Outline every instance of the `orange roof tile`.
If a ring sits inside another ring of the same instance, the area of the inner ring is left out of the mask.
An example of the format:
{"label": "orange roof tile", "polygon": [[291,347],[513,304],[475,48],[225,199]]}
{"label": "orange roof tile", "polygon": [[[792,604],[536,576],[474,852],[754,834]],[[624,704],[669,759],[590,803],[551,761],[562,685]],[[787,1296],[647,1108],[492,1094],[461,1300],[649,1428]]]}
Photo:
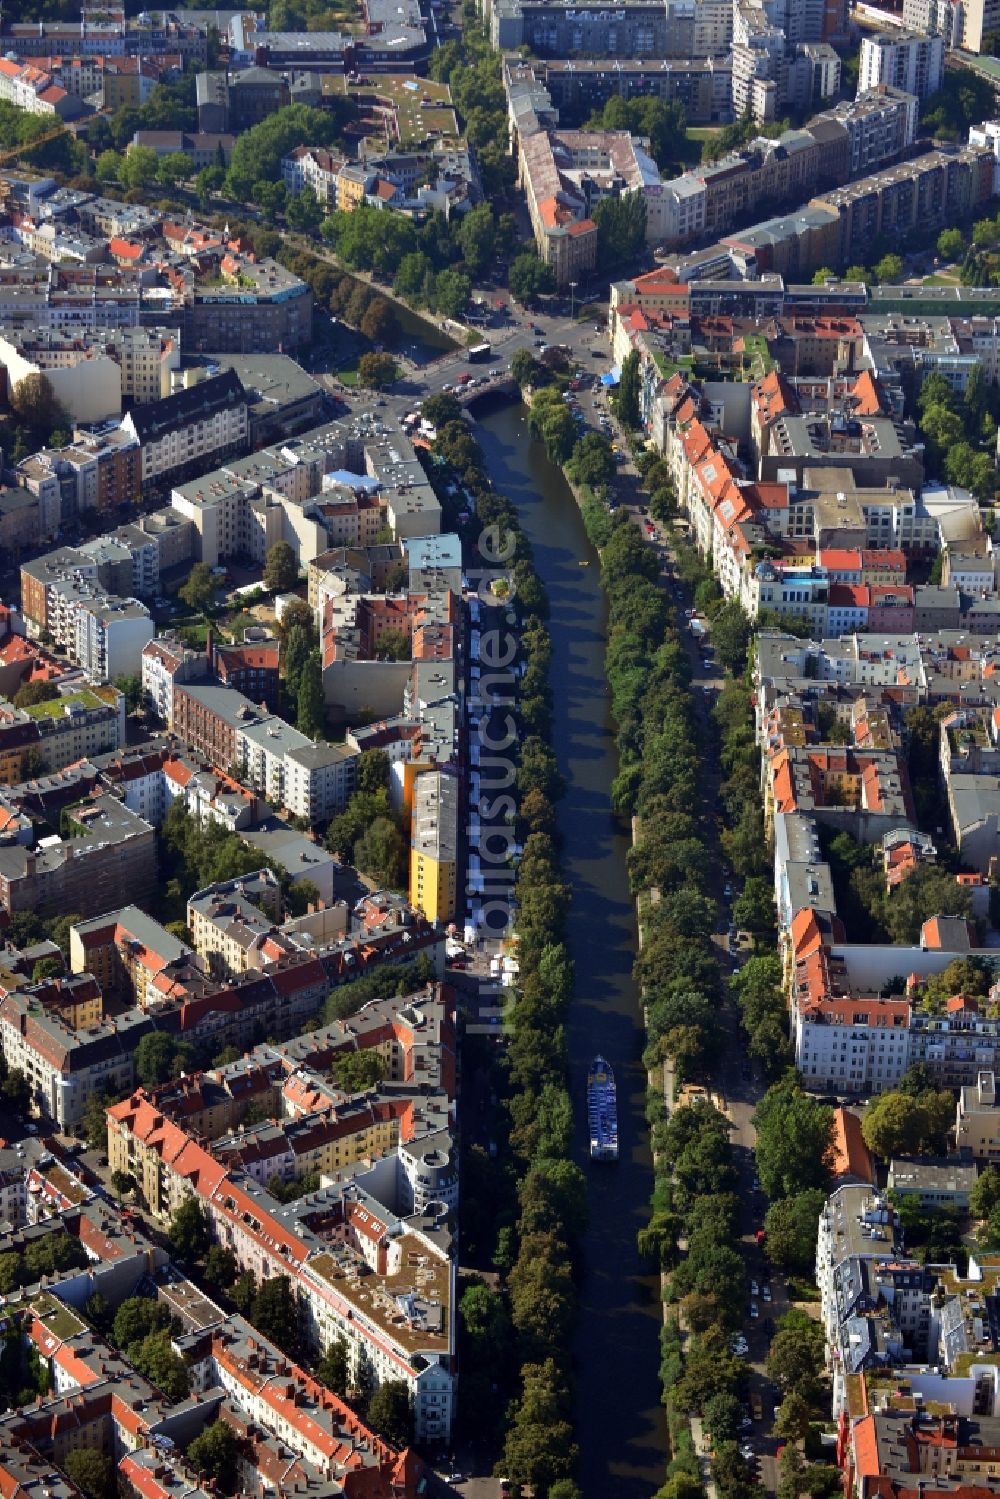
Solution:
{"label": "orange roof tile", "polygon": [[851,1175],[871,1184],[874,1179],[871,1157],[862,1134],[860,1121],[857,1115],[845,1108],[839,1107],[834,1110],[832,1143],[833,1147],[832,1174],[836,1177]]}

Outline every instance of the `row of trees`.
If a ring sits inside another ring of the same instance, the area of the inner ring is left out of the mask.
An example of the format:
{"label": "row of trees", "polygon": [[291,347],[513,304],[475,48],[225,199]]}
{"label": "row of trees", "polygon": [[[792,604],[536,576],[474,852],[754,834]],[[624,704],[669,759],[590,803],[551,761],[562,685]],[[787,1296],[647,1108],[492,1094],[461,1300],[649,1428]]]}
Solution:
{"label": "row of trees", "polygon": [[[611,792],[616,811],[636,818],[636,836],[628,860],[631,886],[638,896],[655,884],[659,899],[641,904],[643,944],[634,969],[647,1014],[647,1111],[654,1153],[654,1186],[649,1223],[639,1234],[640,1251],[670,1273],[669,1297],[674,1306],[665,1319],[661,1337],[661,1380],[673,1455],[660,1499],[692,1499],[703,1490],[687,1418],[701,1412],[715,1440],[713,1478],[726,1499],[752,1493],[752,1475],[736,1444],[746,1366],[730,1352],[730,1340],[741,1319],[746,1290],[741,1255],[732,1246],[739,1237],[739,1206],[727,1119],[705,1098],[668,1112],[663,1085],[663,1062],[670,1057],[677,1082],[704,1074],[719,1045],[720,978],[711,940],[716,910],[710,891],[711,864],[696,772],[701,755],[693,712],[690,665],[673,609],[659,583],[659,562],[634,525],[622,514],[592,520],[584,508],[585,525],[601,552],[602,581],[610,604],[606,671],[617,729],[619,770]],[[667,478],[656,474],[664,509],[674,505]]]}
{"label": "row of trees", "polygon": [[457,477],[474,500],[478,525],[496,529],[495,550],[511,544],[509,571],[524,671],[515,708],[519,726],[511,815],[523,847],[516,878],[519,978],[505,1017],[508,1043],[503,1063],[493,1070],[505,1096],[507,1147],[495,1163],[480,1149],[465,1152],[463,1194],[473,1211],[463,1225],[464,1252],[487,1257],[507,1276],[503,1290],[495,1291],[478,1278],[466,1287],[460,1303],[464,1349],[461,1409],[481,1425],[497,1384],[507,1400],[502,1465],[516,1491],[527,1486],[542,1499],[573,1499],[576,1454],[571,1421],[571,1346],[577,1311],[575,1279],[577,1247],[587,1217],[584,1175],[569,1158],[572,1124],[563,1023],[573,994],[573,969],[563,935],[570,893],[560,873],[553,804],[563,785],[551,747],[550,641],[546,625],[547,603],[512,505],[490,487],[481,451],[453,408],[441,400],[428,417],[438,425],[436,450],[447,466],[445,483],[439,469],[434,477],[445,497]]}

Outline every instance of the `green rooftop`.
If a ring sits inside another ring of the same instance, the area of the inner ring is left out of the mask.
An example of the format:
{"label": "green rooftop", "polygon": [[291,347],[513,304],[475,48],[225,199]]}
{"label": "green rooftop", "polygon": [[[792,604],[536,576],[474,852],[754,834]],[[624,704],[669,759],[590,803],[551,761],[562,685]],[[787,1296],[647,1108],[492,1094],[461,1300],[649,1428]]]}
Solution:
{"label": "green rooftop", "polygon": [[365,135],[374,135],[384,139],[386,134],[380,111],[381,106],[390,105],[394,108],[399,132],[398,139],[390,139],[390,146],[404,150],[419,144],[432,134],[458,137],[458,127],[448,84],[409,74],[383,74],[364,84],[350,83],[343,75],[323,75],[322,86],[324,94],[350,96],[359,104],[360,118],[352,128]]}
{"label": "green rooftop", "polygon": [[33,718],[55,718],[62,717],[68,704],[77,703],[87,709],[95,709],[106,705],[109,699],[99,695],[97,691],[89,689],[83,690],[43,701],[29,706],[24,710]]}
{"label": "green rooftop", "polygon": [[43,1292],[31,1302],[33,1310],[55,1337],[64,1341],[86,1331],[86,1324],[66,1305],[48,1292]]}

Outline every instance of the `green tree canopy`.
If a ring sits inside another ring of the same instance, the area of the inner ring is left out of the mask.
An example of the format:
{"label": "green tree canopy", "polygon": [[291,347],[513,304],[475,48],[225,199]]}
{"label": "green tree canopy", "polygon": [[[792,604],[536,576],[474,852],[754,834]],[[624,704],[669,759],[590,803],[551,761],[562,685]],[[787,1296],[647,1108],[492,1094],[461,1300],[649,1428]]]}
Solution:
{"label": "green tree canopy", "polygon": [[185,1199],[178,1207],[171,1218],[169,1233],[171,1248],[182,1259],[198,1260],[207,1250],[210,1242],[206,1215],[200,1203],[194,1197]]}
{"label": "green tree canopy", "polygon": [[773,1263],[792,1273],[807,1275],[813,1270],[816,1258],[817,1224],[826,1199],[824,1189],[814,1188],[776,1201],[769,1207],[765,1220],[768,1254]]}
{"label": "green tree canopy", "polygon": [[214,605],[216,592],[216,582],[208,565],[202,562],[196,562],[192,568],[188,577],[178,590],[179,596],[193,611],[204,613],[210,610]]}
{"label": "green tree canopy", "polygon": [[239,133],[233,148],[226,177],[226,193],[238,201],[253,201],[253,186],[260,181],[276,183],[281,181],[281,160],[299,145],[329,146],[336,143],[340,131],[356,110],[348,98],[337,99],[332,112],[298,104],[290,105],[273,112],[257,124]]}
{"label": "green tree canopy", "polygon": [[645,242],[647,213],[645,200],[639,192],[627,192],[617,196],[606,196],[598,202],[592,214],[598,230],[597,251],[597,263],[600,269],[607,270],[635,259],[643,249]]}
{"label": "green tree canopy", "polygon": [[112,1335],[117,1348],[124,1349],[135,1343],[140,1342],[151,1333],[168,1327],[170,1322],[169,1307],[151,1297],[137,1296],[124,1300],[115,1315],[112,1328]]}
{"label": "green tree canopy", "polygon": [[251,1321],[265,1337],[269,1338],[293,1357],[299,1348],[300,1335],[297,1306],[288,1277],[283,1275],[265,1280],[254,1296],[250,1316]]}
{"label": "green tree canopy", "polygon": [[298,562],[293,548],[287,541],[279,540],[268,551],[265,561],[263,577],[265,586],[273,592],[283,593],[291,590],[298,581],[299,571]]}
{"label": "green tree canopy", "polygon": [[618,418],[625,427],[638,428],[641,422],[640,400],[641,378],[638,351],[632,350],[626,356],[622,363],[619,383],[612,398]]}
{"label": "green tree canopy", "polygon": [[169,1330],[163,1329],[149,1334],[142,1340],[129,1346],[126,1354],[136,1368],[155,1384],[171,1402],[183,1400],[190,1392],[190,1378],[187,1366],[182,1358],[172,1350]]}
{"label": "green tree canopy", "polygon": [[103,1453],[93,1448],[77,1447],[67,1451],[62,1466],[67,1475],[89,1499],[115,1499],[117,1492],[115,1468],[111,1459]]}
{"label": "green tree canopy", "polygon": [[233,1430],[224,1420],[214,1420],[189,1445],[186,1455],[188,1462],[201,1477],[213,1480],[223,1492],[227,1492],[235,1481],[236,1473],[237,1439]]}
{"label": "green tree canopy", "polygon": [[388,1380],[382,1382],[374,1392],[368,1406],[367,1416],[368,1422],[375,1431],[398,1449],[405,1449],[413,1443],[413,1409],[408,1387],[402,1380]]}
{"label": "green tree canopy", "polygon": [[526,251],[515,257],[509,268],[508,283],[511,293],[520,301],[530,305],[540,296],[554,290],[555,284],[554,274],[549,266],[543,263],[533,251]]}
{"label": "green tree canopy", "polygon": [[792,1196],[809,1189],[825,1187],[829,1176],[833,1121],[832,1110],[804,1093],[796,1081],[783,1081],[771,1087],[760,1101],[754,1119],[757,1134],[756,1160],[759,1177],[766,1193],[773,1199]]}
{"label": "green tree canopy", "polygon": [[386,389],[395,383],[399,375],[399,367],[396,362],[390,355],[383,353],[365,353],[360,358],[358,364],[358,376],[360,383],[370,389],[379,390]]}

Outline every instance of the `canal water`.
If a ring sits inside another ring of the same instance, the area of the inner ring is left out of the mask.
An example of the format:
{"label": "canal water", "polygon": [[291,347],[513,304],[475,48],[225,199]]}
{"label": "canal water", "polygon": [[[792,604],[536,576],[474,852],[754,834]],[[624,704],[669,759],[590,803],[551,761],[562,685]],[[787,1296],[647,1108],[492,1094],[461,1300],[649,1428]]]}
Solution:
{"label": "canal water", "polygon": [[[576,968],[576,997],[567,1028],[575,1111],[575,1155],[588,1175],[590,1223],[583,1247],[580,1326],[575,1350],[580,1480],[585,1499],[649,1499],[663,1480],[667,1453],[666,1420],[658,1398],[660,1306],[659,1279],[645,1272],[636,1250],[636,1233],[647,1219],[653,1172],[644,1113],[643,1031],[631,971],[636,949],[634,914],[626,873],[627,839],[610,812],[609,789],[618,765],[604,673],[606,609],[596,553],[587,539],[580,513],[560,469],[549,462],[541,444],[529,436],[525,407],[517,403],[484,415],[475,428],[495,486],[515,504],[549,595],[553,651],[554,747],[568,787],[559,809],[564,875],[573,893],[567,936]],[[617,1165],[598,1166],[589,1162],[584,1087],[589,1061],[600,1052],[611,1062],[617,1078],[621,1158]]]}

